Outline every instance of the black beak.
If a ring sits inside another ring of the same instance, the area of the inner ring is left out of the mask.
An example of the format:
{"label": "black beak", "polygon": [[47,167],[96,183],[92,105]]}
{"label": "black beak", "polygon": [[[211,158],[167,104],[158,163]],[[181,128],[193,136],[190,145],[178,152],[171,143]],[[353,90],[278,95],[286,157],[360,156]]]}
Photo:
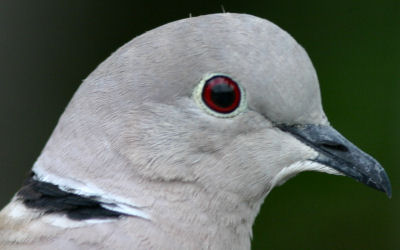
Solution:
{"label": "black beak", "polygon": [[358,181],[378,190],[385,192],[390,199],[391,195],[391,185],[388,176],[383,168],[375,159],[358,148],[340,134],[340,133],[330,126],[322,125],[294,125],[292,126],[284,125],[277,126],[282,130],[290,133],[302,142],[316,150],[319,154],[317,158],[312,160],[330,167],[342,173],[347,176],[354,178]]}

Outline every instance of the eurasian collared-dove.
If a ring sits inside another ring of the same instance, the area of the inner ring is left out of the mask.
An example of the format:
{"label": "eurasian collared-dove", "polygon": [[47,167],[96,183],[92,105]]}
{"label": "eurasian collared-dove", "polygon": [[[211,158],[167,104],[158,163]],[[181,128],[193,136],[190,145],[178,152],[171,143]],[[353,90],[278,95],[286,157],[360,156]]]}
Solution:
{"label": "eurasian collared-dove", "polygon": [[214,14],[177,21],[152,30],[136,38],[119,49],[96,69],[82,84],[66,109],[25,184],[0,214],[0,249],[249,249],[253,223],[263,201],[272,188],[300,172],[310,170],[346,175],[391,195],[390,181],[379,163],[353,145],[330,126],[322,108],[318,80],[311,62],[303,48],[289,35],[274,24],[254,16],[239,14]]}

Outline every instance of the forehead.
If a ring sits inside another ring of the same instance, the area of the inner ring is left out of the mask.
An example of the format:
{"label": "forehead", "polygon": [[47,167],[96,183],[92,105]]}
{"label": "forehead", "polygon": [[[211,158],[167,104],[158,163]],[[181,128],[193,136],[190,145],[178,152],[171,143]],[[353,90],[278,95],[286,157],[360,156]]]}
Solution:
{"label": "forehead", "polygon": [[296,123],[322,123],[325,119],[321,105],[319,86],[317,76],[310,60],[303,48],[288,34],[275,25],[263,19],[248,15],[232,14],[216,14],[181,20],[165,25],[139,36],[115,53],[117,60],[124,60],[122,66],[129,84],[139,101],[143,98],[159,102],[171,102],[180,96],[191,96],[194,88],[205,76],[214,73],[222,73],[230,76],[241,84],[246,89],[249,108],[256,110],[274,122],[291,124]]}

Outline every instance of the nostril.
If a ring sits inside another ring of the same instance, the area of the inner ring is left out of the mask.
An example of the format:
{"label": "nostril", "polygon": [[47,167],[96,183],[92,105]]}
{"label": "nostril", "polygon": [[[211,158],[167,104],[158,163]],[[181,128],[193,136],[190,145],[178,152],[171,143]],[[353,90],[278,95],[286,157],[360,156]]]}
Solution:
{"label": "nostril", "polygon": [[322,147],[327,149],[330,150],[345,152],[347,152],[350,150],[347,147],[342,144],[337,143],[335,142],[325,141],[320,144]]}

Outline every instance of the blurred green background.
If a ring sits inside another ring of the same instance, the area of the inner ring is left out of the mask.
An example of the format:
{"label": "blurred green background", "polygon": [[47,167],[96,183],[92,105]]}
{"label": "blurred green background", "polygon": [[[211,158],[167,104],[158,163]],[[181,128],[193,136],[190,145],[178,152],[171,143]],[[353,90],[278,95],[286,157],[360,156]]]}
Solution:
{"label": "blurred green background", "polygon": [[255,225],[253,244],[253,249],[400,249],[400,173],[399,169],[400,115],[399,107],[400,81],[400,0],[362,1],[337,0],[333,1],[290,1],[286,0],[274,1],[263,0],[255,1],[152,1],[26,1],[0,1],[0,207],[4,206],[19,187],[48,138],[64,108],[83,79],[102,61],[116,49],[137,35],[163,24],[193,15],[221,12],[221,5],[229,12],[249,13],[272,21],[290,33],[308,52],[317,70],[320,79],[324,108],[332,124],[349,139],[379,160],[386,169],[392,181],[393,196],[390,201],[384,194],[368,188],[348,178],[315,173],[304,173],[273,191],[266,200]]}

